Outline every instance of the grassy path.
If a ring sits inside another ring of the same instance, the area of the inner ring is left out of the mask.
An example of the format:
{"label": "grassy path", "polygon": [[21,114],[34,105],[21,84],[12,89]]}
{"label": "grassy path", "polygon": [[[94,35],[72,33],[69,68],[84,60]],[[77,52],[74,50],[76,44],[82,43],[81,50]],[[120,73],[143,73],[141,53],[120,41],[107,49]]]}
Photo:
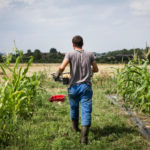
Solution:
{"label": "grassy path", "polygon": [[43,84],[45,85],[47,92],[42,97],[42,103],[39,103],[31,119],[24,121],[20,121],[19,128],[16,135],[16,138],[12,140],[12,141],[8,147],[2,149],[13,150],[73,150],[148,150],[149,146],[148,144],[139,133],[136,128],[130,123],[129,118],[122,113],[119,108],[111,104],[106,98],[102,89],[101,88],[93,87],[94,94],[93,101],[92,124],[89,135],[89,145],[85,146],[79,143],[80,137],[80,133],[72,133],[70,127],[69,106],[68,97],[65,102],[60,105],[57,103],[50,103],[47,99],[52,95],[59,94],[63,94],[67,95],[67,87],[60,84],[57,84],[52,81],[48,81]]}

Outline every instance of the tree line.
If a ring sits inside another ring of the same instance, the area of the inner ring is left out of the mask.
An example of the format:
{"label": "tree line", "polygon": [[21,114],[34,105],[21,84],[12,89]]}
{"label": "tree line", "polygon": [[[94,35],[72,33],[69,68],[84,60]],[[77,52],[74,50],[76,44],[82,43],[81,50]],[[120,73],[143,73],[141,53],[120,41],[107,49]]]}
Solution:
{"label": "tree line", "polygon": [[30,49],[28,49],[26,55],[25,53],[23,58],[25,62],[28,61],[28,60],[30,56],[34,56],[34,62],[37,63],[59,63],[63,60],[64,56],[64,54],[60,52],[58,52],[56,48],[51,48],[49,52],[45,53],[40,51],[39,49],[35,49],[33,53]]}
{"label": "tree line", "polygon": [[[28,48],[27,52],[23,54],[22,63],[24,63],[28,62],[31,56],[35,57],[34,58],[34,61],[32,62],[37,63],[60,63],[63,59],[65,54],[64,54],[60,52],[58,52],[56,48],[52,48],[48,51],[50,52],[42,52],[38,49],[35,49],[33,52],[29,49]],[[11,53],[11,61],[9,62],[13,63],[15,62],[18,55],[19,54],[15,54]],[[1,53],[0,56],[0,62],[3,62],[3,57]]]}
{"label": "tree line", "polygon": [[[146,49],[135,48],[137,49],[126,49],[111,51],[104,53],[94,53],[96,60],[99,63],[128,63],[129,60],[133,58],[134,53],[136,52],[139,58],[142,58],[143,56],[143,52],[148,51],[150,51],[150,48],[148,47],[144,48]],[[36,49],[33,51],[32,52],[29,48],[26,53],[23,54],[22,64],[23,63],[25,63],[29,61],[31,55],[32,56],[34,57],[34,63],[61,63],[65,55],[65,53],[58,52],[56,48],[52,48],[48,51],[50,52],[42,52],[38,49]],[[17,54],[13,54],[12,52],[11,57],[11,63],[14,63],[17,57]],[[1,53],[0,54],[0,62],[3,62],[3,57]],[[147,58],[150,59],[150,57]]]}
{"label": "tree line", "polygon": [[[96,59],[98,63],[108,63],[112,64],[123,63],[128,63],[130,59],[131,60],[134,56],[134,55],[138,55],[136,56],[141,59],[144,58],[144,53],[150,52],[150,47],[147,47],[144,49],[137,48],[133,49],[124,49],[120,50],[110,51],[106,53],[103,53],[97,56]],[[150,56],[148,56],[149,61],[150,60]]]}

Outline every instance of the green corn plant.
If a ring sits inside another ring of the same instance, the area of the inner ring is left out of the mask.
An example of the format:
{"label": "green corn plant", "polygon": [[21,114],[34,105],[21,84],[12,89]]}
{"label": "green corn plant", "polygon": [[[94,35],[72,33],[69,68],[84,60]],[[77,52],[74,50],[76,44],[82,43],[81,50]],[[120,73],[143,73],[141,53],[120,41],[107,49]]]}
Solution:
{"label": "green corn plant", "polygon": [[39,77],[35,72],[31,77],[27,76],[27,73],[33,61],[33,57],[31,57],[24,70],[19,64],[21,61],[23,56],[23,52],[21,51],[17,51],[18,53],[18,57],[16,58],[16,62],[14,66],[15,67],[11,67],[10,61],[11,56],[7,55],[3,64],[0,64],[1,71],[3,72],[2,80],[0,83],[0,141],[6,142],[9,137],[9,136],[13,134],[12,132],[7,132],[10,131],[10,127],[9,129],[10,123],[13,128],[17,123],[18,117],[22,117],[25,118],[29,116],[32,112],[33,101],[34,101],[38,85],[39,85]]}
{"label": "green corn plant", "polygon": [[[118,69],[117,81],[118,93],[122,96],[124,101],[125,101],[126,106],[132,108],[136,108],[140,110],[145,112],[150,113],[150,71],[148,70],[148,66],[149,60],[147,59],[142,59],[137,61],[137,54],[134,59],[129,61],[129,63],[125,65],[123,69],[119,70]],[[148,53],[145,53],[145,58],[148,58],[149,53],[150,54],[149,50]]]}

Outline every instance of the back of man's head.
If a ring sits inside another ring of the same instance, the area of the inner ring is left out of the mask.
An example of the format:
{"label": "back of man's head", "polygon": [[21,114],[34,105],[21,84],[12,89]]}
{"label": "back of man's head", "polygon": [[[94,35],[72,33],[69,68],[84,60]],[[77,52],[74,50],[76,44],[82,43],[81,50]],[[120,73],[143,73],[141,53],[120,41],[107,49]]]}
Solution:
{"label": "back of man's head", "polygon": [[77,35],[73,37],[72,42],[75,47],[77,47],[82,48],[83,44],[83,38],[79,35]]}

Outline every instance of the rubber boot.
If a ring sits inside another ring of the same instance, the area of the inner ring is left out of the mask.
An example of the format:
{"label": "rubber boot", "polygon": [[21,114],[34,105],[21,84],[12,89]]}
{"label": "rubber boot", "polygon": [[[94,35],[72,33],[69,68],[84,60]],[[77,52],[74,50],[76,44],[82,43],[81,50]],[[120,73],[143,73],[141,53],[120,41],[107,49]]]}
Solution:
{"label": "rubber boot", "polygon": [[75,132],[80,132],[80,129],[78,127],[78,120],[72,120],[72,130]]}
{"label": "rubber boot", "polygon": [[89,126],[82,126],[81,129],[81,143],[86,144],[88,144],[88,136],[89,130]]}

